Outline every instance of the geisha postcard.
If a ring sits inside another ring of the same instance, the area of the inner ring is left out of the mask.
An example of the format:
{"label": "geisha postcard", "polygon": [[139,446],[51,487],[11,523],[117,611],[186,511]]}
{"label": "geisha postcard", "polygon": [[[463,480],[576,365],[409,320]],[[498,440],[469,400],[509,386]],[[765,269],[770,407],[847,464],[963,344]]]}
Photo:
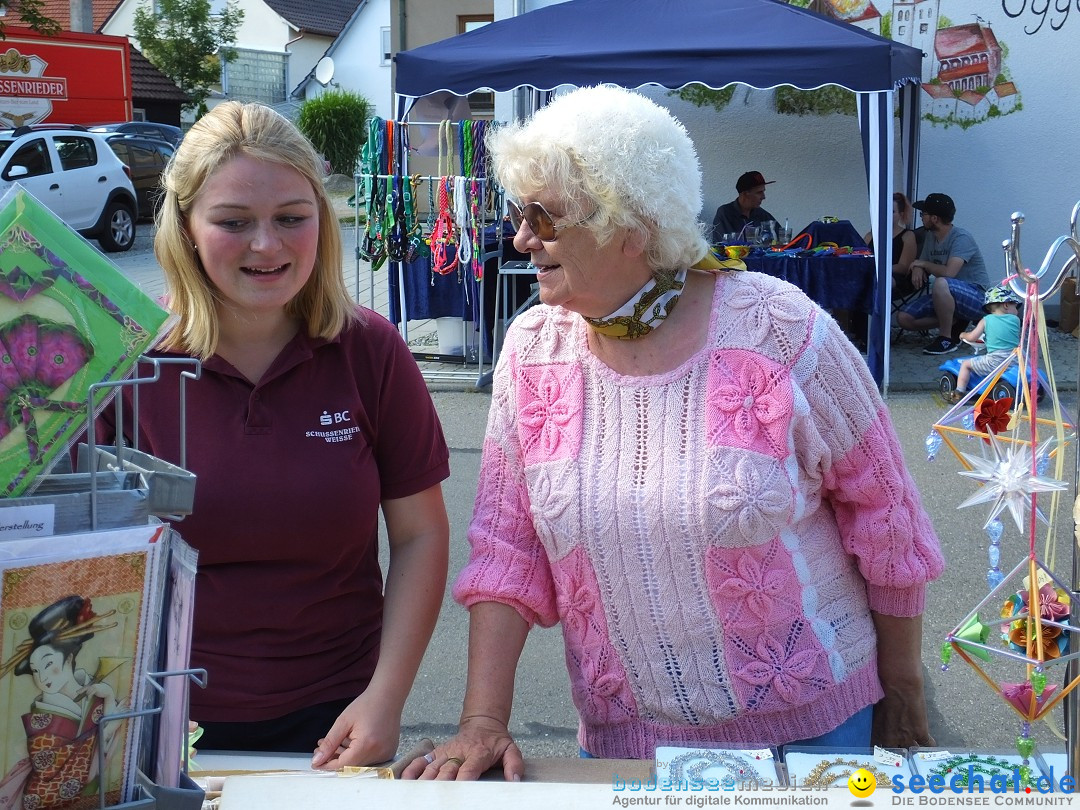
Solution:
{"label": "geisha postcard", "polygon": [[110,261],[18,185],[0,200],[0,498],[30,493],[36,481],[84,430],[93,409],[95,413],[115,389],[97,389],[92,410],[87,404],[92,384],[124,379],[140,355],[153,344],[169,315],[129,280]]}
{"label": "geisha postcard", "polygon": [[20,545],[28,551],[21,558],[0,561],[0,808],[98,808],[103,790],[106,807],[128,800],[134,780],[134,720],[110,718],[143,705],[145,673],[157,635],[148,619],[160,594],[169,528],[151,525],[93,534],[99,553],[61,560],[43,554],[49,540],[12,540],[4,544],[9,549]]}

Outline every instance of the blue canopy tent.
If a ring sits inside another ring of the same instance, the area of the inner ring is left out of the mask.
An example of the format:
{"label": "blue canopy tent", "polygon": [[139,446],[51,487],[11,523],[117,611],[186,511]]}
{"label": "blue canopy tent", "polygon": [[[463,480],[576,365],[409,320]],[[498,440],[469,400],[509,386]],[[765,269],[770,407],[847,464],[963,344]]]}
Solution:
{"label": "blue canopy tent", "polygon": [[445,90],[461,96],[478,90],[506,91],[525,86],[547,91],[562,85],[615,84],[631,88],[653,83],[673,90],[695,82],[717,89],[735,82],[767,89],[785,84],[806,90],[832,84],[857,92],[877,264],[877,312],[871,322],[868,363],[878,385],[888,386],[889,317],[891,305],[891,215],[894,93],[900,91],[907,193],[914,200],[917,165],[920,78],[922,54],[919,50],[777,0],[570,0],[487,25],[474,31],[397,54],[396,88],[401,116],[410,98]]}

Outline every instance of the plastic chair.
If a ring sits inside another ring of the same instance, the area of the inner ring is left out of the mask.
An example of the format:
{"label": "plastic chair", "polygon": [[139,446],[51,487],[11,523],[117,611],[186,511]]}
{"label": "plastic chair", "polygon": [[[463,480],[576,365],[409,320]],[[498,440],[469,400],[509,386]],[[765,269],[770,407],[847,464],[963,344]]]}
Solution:
{"label": "plastic chair", "polygon": [[[895,316],[903,307],[920,296],[930,294],[930,283],[928,278],[921,287],[907,290],[902,295],[896,295],[894,286],[894,295],[892,299],[891,316]],[[924,226],[920,226],[914,229],[916,240],[916,256],[920,256],[926,236],[926,230]],[[900,338],[908,330],[898,326],[898,330],[893,337],[894,341]],[[919,330],[918,334],[928,337],[929,333],[925,330]]]}

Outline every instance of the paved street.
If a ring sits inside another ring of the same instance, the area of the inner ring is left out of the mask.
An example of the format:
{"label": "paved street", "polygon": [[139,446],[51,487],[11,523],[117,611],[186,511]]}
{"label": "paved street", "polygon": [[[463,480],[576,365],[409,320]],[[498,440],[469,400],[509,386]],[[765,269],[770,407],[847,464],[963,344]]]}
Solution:
{"label": "paved street", "polygon": [[[920,354],[924,340],[913,337],[894,346],[893,386],[887,401],[909,465],[944,546],[948,564],[947,573],[929,589],[925,625],[924,654],[933,733],[941,745],[1011,750],[1018,728],[1017,718],[968,665],[955,659],[948,672],[940,672],[939,653],[944,635],[986,595],[987,538],[980,528],[988,509],[983,505],[959,511],[958,504],[973,492],[973,483],[957,474],[961,464],[943,448],[935,462],[927,462],[924,442],[931,426],[945,411],[933,392],[925,389],[935,385],[937,359]],[[527,756],[577,755],[576,718],[570,699],[560,635],[557,629],[532,632],[519,671],[513,730]],[[437,630],[406,711],[403,746],[424,735],[442,739],[456,727],[465,680],[467,614],[447,597]],[[478,478],[481,442],[490,396],[466,383],[444,382],[431,385],[451,450],[451,477],[444,488],[452,526],[451,578],[467,560],[466,530]],[[1076,421],[1077,340],[1054,330],[1049,340],[1068,419]],[[134,250],[115,258],[121,268],[152,295],[162,294],[161,275],[150,252],[150,228],[143,224]],[[366,265],[357,274],[352,227],[343,227],[347,254],[343,271],[364,304],[370,303],[371,289]],[[1068,507],[1060,509],[1055,571],[1067,581],[1069,574]],[[1026,547],[1014,526],[1007,526],[1002,542],[1002,570],[1007,570],[1021,558]],[[1041,747],[1060,750],[1064,745],[1045,724],[1037,724],[1034,733]],[[1022,681],[1025,673],[1014,666],[994,669],[994,676],[1006,681]],[[376,308],[386,313],[384,285],[376,283]],[[996,618],[1000,605],[995,602],[980,612],[988,620]],[[1050,670],[1050,683],[1061,682],[1061,667]],[[1074,449],[1064,479],[1071,482]],[[1060,711],[1053,718],[1060,729]]]}

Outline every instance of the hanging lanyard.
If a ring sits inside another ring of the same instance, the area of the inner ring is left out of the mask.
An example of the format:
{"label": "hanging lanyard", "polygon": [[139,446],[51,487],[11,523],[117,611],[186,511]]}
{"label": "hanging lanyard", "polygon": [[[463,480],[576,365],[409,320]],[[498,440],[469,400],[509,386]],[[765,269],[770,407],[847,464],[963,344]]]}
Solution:
{"label": "hanging lanyard", "polygon": [[432,248],[432,272],[444,275],[451,273],[458,265],[457,250],[451,260],[448,256],[448,248],[455,246],[454,227],[450,212],[449,193],[451,178],[444,176],[439,178],[438,203],[439,210],[432,234],[431,244]]}

